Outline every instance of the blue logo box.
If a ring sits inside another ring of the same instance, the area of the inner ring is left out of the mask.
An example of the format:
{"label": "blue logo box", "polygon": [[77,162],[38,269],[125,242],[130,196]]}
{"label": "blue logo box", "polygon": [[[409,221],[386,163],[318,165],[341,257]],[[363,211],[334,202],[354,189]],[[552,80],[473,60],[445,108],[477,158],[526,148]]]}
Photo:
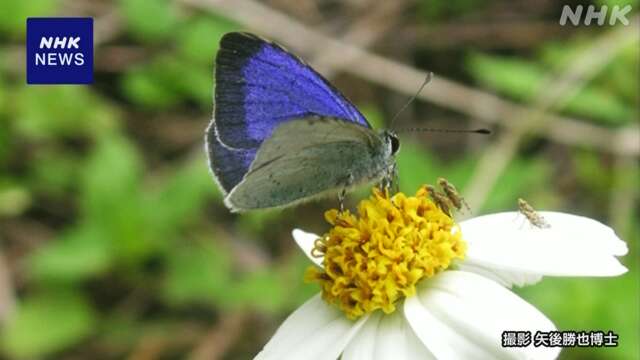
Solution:
{"label": "blue logo box", "polygon": [[26,68],[28,84],[89,84],[93,82],[93,18],[46,18],[27,18]]}

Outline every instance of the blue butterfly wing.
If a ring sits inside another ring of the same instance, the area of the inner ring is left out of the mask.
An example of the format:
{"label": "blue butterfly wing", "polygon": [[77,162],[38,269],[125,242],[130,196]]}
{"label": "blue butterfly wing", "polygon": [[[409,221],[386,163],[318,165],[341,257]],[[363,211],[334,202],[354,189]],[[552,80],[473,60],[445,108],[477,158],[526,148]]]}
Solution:
{"label": "blue butterfly wing", "polygon": [[216,79],[214,119],[207,133],[207,142],[210,164],[222,188],[228,193],[239,182],[248,170],[249,166],[262,142],[270,136],[275,128],[282,122],[311,115],[336,118],[371,128],[362,114],[336,89],[318,73],[298,58],[277,45],[247,33],[229,33],[222,38],[216,60]]}
{"label": "blue butterfly wing", "polygon": [[230,148],[222,144],[217,136],[214,124],[212,123],[207,130],[206,137],[206,150],[208,155],[210,168],[218,184],[223,190],[225,194],[231,191],[237,184],[241,182],[244,176],[247,172],[257,153],[257,149],[238,149]]}
{"label": "blue butterfly wing", "polygon": [[370,127],[362,114],[336,89],[319,74],[296,57],[277,45],[250,34],[242,33],[229,33],[222,38],[216,62],[215,120],[220,139],[226,145],[236,148],[255,148],[263,142],[281,122],[314,114],[319,116],[339,118]]}

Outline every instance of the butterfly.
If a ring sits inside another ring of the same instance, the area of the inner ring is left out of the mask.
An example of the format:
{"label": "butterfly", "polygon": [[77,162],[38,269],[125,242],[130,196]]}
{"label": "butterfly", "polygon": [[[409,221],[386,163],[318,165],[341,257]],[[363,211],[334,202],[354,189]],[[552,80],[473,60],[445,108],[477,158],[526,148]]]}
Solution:
{"label": "butterfly", "polygon": [[344,196],[344,192],[356,186],[381,181],[388,184],[395,171],[395,157],[400,145],[398,137],[390,130],[374,131],[360,111],[323,77],[303,61],[276,44],[249,33],[232,32],[222,37],[215,62],[215,89],[213,118],[206,131],[205,141],[209,164],[216,181],[223,193],[225,205],[233,212],[272,208],[283,208],[321,197],[336,194]]}

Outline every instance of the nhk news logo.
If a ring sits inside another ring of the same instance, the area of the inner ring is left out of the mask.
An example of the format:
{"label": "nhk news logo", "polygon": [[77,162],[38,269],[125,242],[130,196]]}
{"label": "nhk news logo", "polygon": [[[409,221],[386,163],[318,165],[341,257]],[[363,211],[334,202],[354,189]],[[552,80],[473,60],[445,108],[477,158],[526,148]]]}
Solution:
{"label": "nhk news logo", "polygon": [[27,26],[26,63],[28,84],[88,84],[93,82],[93,18],[64,18],[27,18]]}

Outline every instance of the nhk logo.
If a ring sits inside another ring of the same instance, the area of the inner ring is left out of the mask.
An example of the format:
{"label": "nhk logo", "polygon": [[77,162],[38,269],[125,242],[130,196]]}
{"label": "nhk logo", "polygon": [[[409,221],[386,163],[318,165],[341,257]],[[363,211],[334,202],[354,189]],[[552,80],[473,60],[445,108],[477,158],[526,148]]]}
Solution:
{"label": "nhk logo", "polygon": [[560,25],[565,26],[568,19],[573,26],[578,26],[583,21],[584,25],[590,26],[595,19],[597,25],[601,26],[606,23],[607,15],[609,16],[608,25],[612,26],[619,22],[625,26],[629,26],[629,21],[626,17],[632,10],[631,4],[623,7],[616,5],[612,6],[610,10],[606,5],[602,5],[598,10],[594,5],[589,5],[583,15],[583,5],[579,5],[574,8],[568,5],[564,5],[559,22]]}
{"label": "nhk logo", "polygon": [[28,18],[27,23],[27,84],[87,84],[93,82],[93,18]]}
{"label": "nhk logo", "polygon": [[[36,65],[48,65],[53,66],[57,65],[68,66],[72,65],[81,66],[84,64],[84,54],[80,52],[71,53],[51,52],[39,52],[35,54],[35,59]],[[80,49],[78,44],[80,40],[80,37],[69,37],[71,38],[64,37],[60,38],[58,37],[52,38],[54,37],[42,37],[40,42],[39,49]]]}

